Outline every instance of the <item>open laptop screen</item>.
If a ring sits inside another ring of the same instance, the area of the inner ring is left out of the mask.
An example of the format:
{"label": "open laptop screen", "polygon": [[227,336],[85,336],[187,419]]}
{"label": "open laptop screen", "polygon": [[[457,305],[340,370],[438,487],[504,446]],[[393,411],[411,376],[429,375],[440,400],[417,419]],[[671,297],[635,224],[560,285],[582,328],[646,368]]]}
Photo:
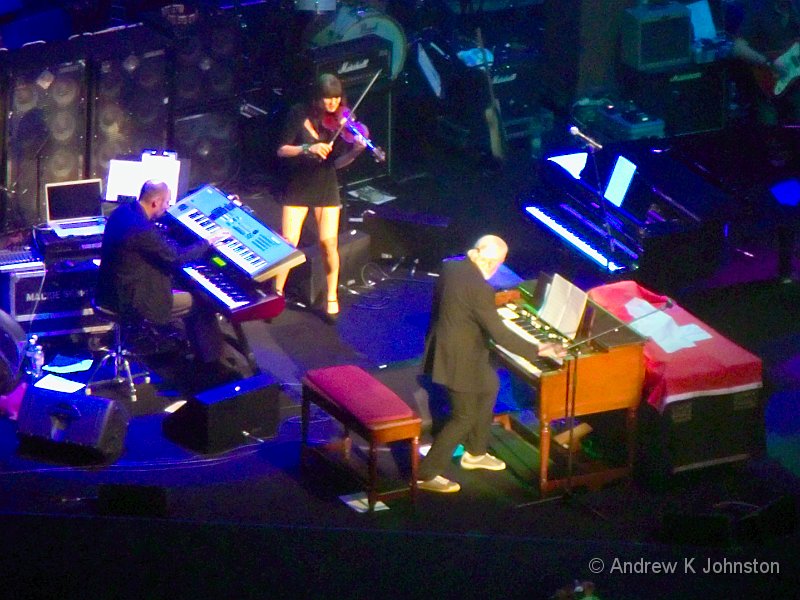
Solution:
{"label": "open laptop screen", "polygon": [[47,218],[49,223],[95,217],[102,217],[102,183],[100,179],[89,179],[87,180],[50,183],[46,185]]}

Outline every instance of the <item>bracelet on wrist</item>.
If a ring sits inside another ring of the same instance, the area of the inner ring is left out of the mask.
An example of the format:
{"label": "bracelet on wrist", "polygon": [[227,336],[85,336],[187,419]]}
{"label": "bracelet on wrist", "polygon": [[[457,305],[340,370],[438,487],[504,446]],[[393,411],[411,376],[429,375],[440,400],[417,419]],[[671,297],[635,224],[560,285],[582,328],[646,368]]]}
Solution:
{"label": "bracelet on wrist", "polygon": [[302,154],[306,155],[309,154],[310,150],[310,144],[305,143],[301,145],[302,150]]}

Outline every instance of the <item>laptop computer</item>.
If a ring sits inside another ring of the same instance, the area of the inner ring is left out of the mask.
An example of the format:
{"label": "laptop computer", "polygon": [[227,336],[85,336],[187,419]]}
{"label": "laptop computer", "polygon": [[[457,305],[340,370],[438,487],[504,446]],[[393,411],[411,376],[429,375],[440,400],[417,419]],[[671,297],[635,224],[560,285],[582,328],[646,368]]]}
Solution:
{"label": "laptop computer", "polygon": [[47,216],[47,224],[59,238],[79,236],[103,235],[106,220],[102,212],[102,183],[100,179],[88,179],[79,181],[72,181],[46,184],[45,193]]}

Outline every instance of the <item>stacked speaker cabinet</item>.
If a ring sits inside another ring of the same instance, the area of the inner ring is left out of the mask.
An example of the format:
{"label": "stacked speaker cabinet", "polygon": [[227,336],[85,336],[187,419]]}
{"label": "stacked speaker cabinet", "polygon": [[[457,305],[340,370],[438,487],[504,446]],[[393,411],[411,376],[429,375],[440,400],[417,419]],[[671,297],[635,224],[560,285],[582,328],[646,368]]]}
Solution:
{"label": "stacked speaker cabinet", "polygon": [[239,104],[242,43],[240,28],[235,15],[222,13],[203,16],[196,24],[175,28],[173,44],[174,52],[174,125],[172,133],[172,145],[181,157],[192,161],[188,184],[190,188],[209,183],[221,186],[238,174],[239,162]]}
{"label": "stacked speaker cabinet", "polygon": [[91,110],[91,134],[90,175],[104,179],[107,175],[109,160],[120,158],[138,158],[143,149],[165,149],[168,122],[169,88],[166,40],[140,23],[121,30],[113,30],[94,34],[91,39],[93,63],[93,92]]}
{"label": "stacked speaker cabinet", "polygon": [[355,118],[367,126],[371,141],[386,152],[386,160],[382,162],[371,161],[368,150],[362,157],[340,172],[340,182],[345,185],[363,182],[390,175],[392,166],[392,134],[393,100],[391,82],[391,45],[389,41],[376,35],[368,35],[328,46],[310,48],[303,59],[304,65],[299,69],[305,81],[303,86],[311,95],[316,78],[323,73],[333,73],[342,81],[348,102],[352,107],[361,97],[373,76],[381,72],[355,111]]}
{"label": "stacked speaker cabinet", "polygon": [[9,69],[10,75],[5,127],[6,184],[9,196],[6,218],[7,226],[18,227],[40,222],[44,219],[44,188],[46,183],[81,179],[84,173],[87,123],[87,96],[86,63],[83,43],[81,39],[73,41],[31,44],[16,51]]}

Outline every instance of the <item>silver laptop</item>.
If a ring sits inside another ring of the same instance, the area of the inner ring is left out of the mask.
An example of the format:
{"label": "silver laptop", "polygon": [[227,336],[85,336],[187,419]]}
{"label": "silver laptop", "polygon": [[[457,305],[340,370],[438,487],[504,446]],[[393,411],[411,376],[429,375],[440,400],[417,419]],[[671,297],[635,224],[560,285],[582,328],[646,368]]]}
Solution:
{"label": "silver laptop", "polygon": [[58,237],[103,235],[106,220],[102,212],[102,183],[100,179],[88,179],[79,181],[72,181],[46,184],[45,193],[48,225]]}

